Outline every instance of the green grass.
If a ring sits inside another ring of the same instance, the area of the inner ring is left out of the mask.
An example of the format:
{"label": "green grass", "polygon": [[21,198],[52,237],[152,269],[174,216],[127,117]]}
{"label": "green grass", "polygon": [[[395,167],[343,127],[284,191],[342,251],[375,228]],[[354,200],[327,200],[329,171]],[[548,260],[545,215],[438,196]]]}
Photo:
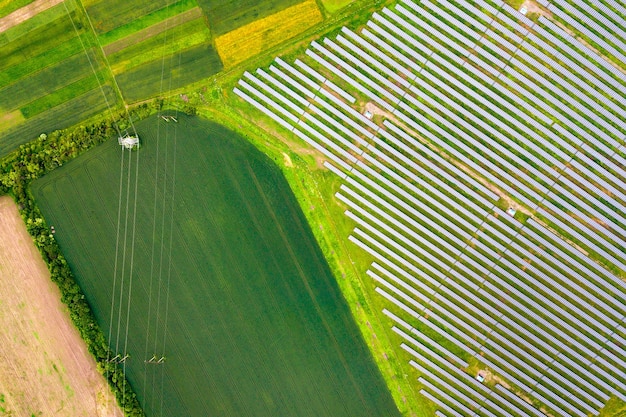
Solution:
{"label": "green grass", "polygon": [[59,4],[41,12],[21,23],[3,32],[3,38],[9,42],[18,39],[19,37],[26,36],[32,31],[50,22],[59,18],[66,17],[68,11],[74,10],[75,6],[72,2],[68,2],[67,6],[63,4]]}
{"label": "green grass", "polygon": [[210,35],[202,17],[180,25],[128,47],[115,54],[110,55],[108,59],[112,67],[115,68],[116,64],[128,61],[132,63],[130,67],[163,57],[190,46],[194,46],[201,43],[208,44],[210,41]]}
{"label": "green grass", "polygon": [[199,18],[203,18],[202,10],[198,7],[195,7],[179,14],[161,21],[152,25],[147,28],[136,31],[122,38],[103,47],[104,54],[108,56],[118,52],[135,44],[143,41],[149,38],[165,32],[175,27]]}
{"label": "green grass", "polygon": [[89,55],[82,53],[69,58],[57,64],[25,77],[1,89],[0,90],[0,95],[5,97],[0,105],[0,110],[9,111],[15,109],[26,103],[32,102],[84,77],[93,74],[88,60],[95,62],[95,57],[92,51]]}
{"label": "green grass", "polygon": [[600,412],[599,417],[626,417],[626,403],[615,396],[612,396],[607,402],[604,408]]}
{"label": "green grass", "polygon": [[104,46],[123,38],[136,32],[151,26],[190,9],[198,6],[196,0],[180,0],[180,1],[137,18],[108,32],[102,34],[98,36],[100,43]]}
{"label": "green grass", "polygon": [[321,2],[325,9],[330,13],[335,13],[341,9],[352,3],[355,0],[321,0]]}
{"label": "green grass", "polygon": [[71,39],[77,37],[70,19],[66,16],[62,16],[52,21],[29,32],[27,37],[26,35],[8,43],[2,42],[0,33],[0,70],[5,69],[30,59],[58,46]]}
{"label": "green grass", "polygon": [[[196,47],[176,53],[164,59],[158,59],[132,69],[117,76],[117,81],[126,101],[136,101],[157,95],[162,91],[179,88],[185,85],[210,76],[219,72],[222,68],[218,55],[211,46],[200,45]],[[163,72],[164,76],[162,83],[160,78]]]}
{"label": "green grass", "polygon": [[[138,152],[128,153],[134,162],[139,157],[136,239],[128,349],[132,359],[127,362],[127,374],[148,415],[161,415],[262,416],[395,416],[399,415],[301,210],[279,169],[267,158],[235,133],[207,121],[179,116],[179,123],[167,123],[154,117],[137,124],[144,145]],[[35,198],[50,224],[55,225],[57,240],[107,335],[110,309],[113,286],[121,152],[114,139],[43,178],[32,186]],[[154,353],[168,357],[162,366],[143,364]],[[170,304],[165,338],[165,301]],[[172,189],[173,162],[176,161],[176,187]],[[125,338],[126,322],[122,320],[121,340]],[[175,153],[173,129],[178,129]],[[118,340],[115,327],[112,344]],[[160,228],[164,214],[165,228]]]}
{"label": "green grass", "polygon": [[56,47],[46,51],[37,56],[0,71],[0,89],[9,84],[30,74],[54,65],[66,59],[83,51],[79,36],[72,39],[61,44]]}
{"label": "green grass", "polygon": [[76,4],[72,2],[68,2],[59,4],[41,12],[16,26],[10,28],[2,33],[2,38],[4,43],[11,42],[24,36],[28,36],[30,32],[48,24],[50,22],[54,20],[65,18],[67,19],[67,14],[72,12],[76,8]]}
{"label": "green grass", "polygon": [[87,6],[86,10],[98,35],[108,32],[128,24],[143,16],[150,14],[171,4],[175,3],[175,0],[154,0],[150,1],[134,0],[103,0],[95,4]]}
{"label": "green grass", "polygon": [[47,110],[60,105],[91,90],[99,89],[99,86],[104,84],[105,78],[105,74],[103,70],[95,74],[92,73],[59,89],[31,102],[19,109],[24,117],[28,119]]}
{"label": "green grass", "polygon": [[208,20],[210,29],[215,37],[231,31],[254,21],[263,18],[297,4],[302,2],[302,0],[242,0],[238,1],[228,0],[198,0],[198,5],[204,10]]}

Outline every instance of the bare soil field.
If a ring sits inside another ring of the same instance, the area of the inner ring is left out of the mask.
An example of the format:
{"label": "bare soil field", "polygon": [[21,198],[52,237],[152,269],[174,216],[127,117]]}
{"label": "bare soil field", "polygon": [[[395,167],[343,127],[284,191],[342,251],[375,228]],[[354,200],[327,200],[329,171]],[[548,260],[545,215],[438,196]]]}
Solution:
{"label": "bare soil field", "polygon": [[51,7],[62,2],[64,0],[37,0],[32,3],[19,9],[0,19],[0,33],[5,31],[16,25],[25,21],[39,13],[50,8]]}
{"label": "bare soil field", "polygon": [[21,416],[121,417],[122,413],[109,389],[103,376],[98,373],[95,361],[90,355],[78,332],[72,324],[65,306],[61,303],[59,290],[50,279],[48,270],[26,229],[15,204],[8,196],[0,197],[0,330],[0,415]]}

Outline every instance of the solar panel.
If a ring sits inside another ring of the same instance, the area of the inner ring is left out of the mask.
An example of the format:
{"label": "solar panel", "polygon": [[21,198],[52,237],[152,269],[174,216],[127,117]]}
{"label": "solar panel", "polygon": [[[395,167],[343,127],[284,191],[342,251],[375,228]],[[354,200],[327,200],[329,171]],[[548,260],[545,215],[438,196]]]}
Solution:
{"label": "solar panel", "polygon": [[505,396],[524,408],[524,410],[529,412],[538,417],[547,417],[543,413],[510,391],[506,388],[499,384],[496,384],[496,390],[504,394]]}
{"label": "solar panel", "polygon": [[238,88],[236,88],[232,91],[236,94],[262,112],[267,115],[276,122],[283,127],[288,130],[292,130],[293,126],[288,123],[281,117],[260,103]]}
{"label": "solar panel", "polygon": [[[409,87],[410,83],[396,73],[401,72],[406,75],[413,76],[413,74],[405,69],[395,61],[385,54],[381,54],[380,50],[375,48],[363,39],[345,27],[341,30],[348,35],[358,46],[353,43],[348,39],[341,36],[337,36],[337,41],[350,49],[355,53],[360,53],[370,64],[375,65],[377,69],[383,72],[394,79],[395,82],[405,87]],[[373,56],[375,56],[387,65],[380,65]]]}
{"label": "solar panel", "polygon": [[[290,88],[280,81],[268,73],[262,70],[263,69],[258,69],[257,72],[263,79],[275,86],[278,86],[280,90],[281,90],[287,94],[297,102],[303,106],[308,107],[309,103],[303,96],[295,92]],[[287,79],[288,83],[291,78],[287,76],[283,73]]]}
{"label": "solar panel", "polygon": [[415,79],[416,75],[412,72],[407,69],[407,66],[410,67],[414,66],[414,63],[385,41],[373,33],[366,29],[363,29],[361,33],[373,42],[384,50],[395,59],[400,62],[402,62],[405,66],[398,65],[392,67],[406,76],[411,80]]}

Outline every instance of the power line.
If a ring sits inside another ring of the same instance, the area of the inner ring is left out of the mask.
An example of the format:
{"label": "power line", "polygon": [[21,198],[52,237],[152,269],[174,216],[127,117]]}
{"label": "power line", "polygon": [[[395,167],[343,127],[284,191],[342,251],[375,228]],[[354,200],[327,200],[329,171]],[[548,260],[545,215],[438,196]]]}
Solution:
{"label": "power line", "polygon": [[[132,288],[134,267],[134,263],[136,228],[137,201],[139,174],[139,161],[140,153],[138,150],[135,166],[135,184],[134,195],[133,218],[133,223],[131,243],[130,269],[129,274],[129,281],[128,296],[126,320],[126,328],[123,353],[128,356],[127,350],[128,342],[128,335],[130,324],[130,315],[132,295]],[[124,362],[123,369],[124,375],[126,372],[126,362]],[[126,383],[126,379],[124,379],[124,386]],[[132,156],[132,150],[130,152]],[[130,165],[129,170],[130,172]]]}
{"label": "power line", "polygon": [[[170,237],[168,259],[168,267],[166,291],[165,314],[163,337],[163,357],[165,357],[168,325],[169,301],[170,288],[172,268],[172,256],[173,240],[174,220],[175,198],[176,165],[177,132],[177,126],[174,126],[174,142],[173,146],[174,150],[174,154],[172,170],[172,192],[171,190],[172,198],[172,212],[170,218]],[[161,406],[160,408],[162,416],[164,396],[163,394],[164,388],[164,371],[161,376]],[[178,111],[176,111],[176,119],[178,119]],[[179,68],[180,66],[180,54],[179,56]]]}
{"label": "power line", "polygon": [[[152,316],[152,290],[154,278],[154,268],[156,241],[157,207],[158,187],[159,182],[160,154],[159,149],[161,136],[160,135],[161,132],[159,120],[157,118],[156,145],[155,180],[153,209],[154,213],[152,236],[151,264],[150,271],[149,298],[148,313],[148,318],[146,328],[146,336],[144,353],[144,357],[147,357]],[[163,51],[161,66],[161,74],[159,88],[159,95],[162,94],[164,74],[165,72],[165,47]],[[167,42],[169,31],[169,21],[166,19],[166,28],[163,41],[163,47]],[[147,387],[147,368],[144,374],[144,385],[143,389],[145,398]],[[157,327],[158,325],[158,312],[160,301],[160,283],[159,285],[159,297],[157,300]],[[164,214],[165,207],[163,203],[162,208]],[[160,110],[157,116],[162,117]],[[170,5],[166,6],[169,10]],[[151,363],[149,360],[145,363]],[[160,239],[163,239],[162,234]],[[155,354],[153,358],[157,355]]]}
{"label": "power line", "polygon": [[86,17],[91,29],[91,33],[93,34],[97,44],[101,52],[106,64],[106,66],[109,70],[111,74],[111,78],[119,95],[122,100],[127,117],[130,124],[133,130],[133,132],[137,137],[137,133],[131,116],[128,110],[128,108],[125,104],[123,95],[115,77],[113,73],[107,56],[101,44],[98,36],[93,25],[90,17],[86,9],[80,0],[75,0],[79,5],[84,13],[85,17]]}
{"label": "power line", "polygon": [[[116,240],[113,283],[111,305],[111,312],[109,324],[109,330],[108,343],[111,343],[116,295],[116,290],[118,274],[119,244],[121,220],[122,194],[123,187],[124,155],[124,148],[122,148],[122,153],[120,157],[120,184],[118,202],[118,218],[116,230]],[[92,72],[97,82],[113,124],[119,138],[121,134],[118,124],[115,120],[111,107],[102,83],[96,71],[94,64],[72,17],[66,2],[63,2],[65,10],[88,61]],[[110,349],[107,349],[106,379],[109,380],[109,364],[114,363],[126,363],[127,353],[120,360],[120,355],[116,352],[114,359],[110,358]],[[126,112],[130,122],[134,129],[130,115]],[[96,35],[92,25],[93,36],[98,40]],[[88,19],[90,20],[85,9],[83,9]],[[123,287],[123,270],[122,273],[122,282],[121,286]],[[116,83],[115,77],[111,79]],[[129,170],[130,168],[130,157],[129,159]],[[120,307],[121,305],[121,295],[120,297]],[[124,233],[126,236],[126,229]]]}

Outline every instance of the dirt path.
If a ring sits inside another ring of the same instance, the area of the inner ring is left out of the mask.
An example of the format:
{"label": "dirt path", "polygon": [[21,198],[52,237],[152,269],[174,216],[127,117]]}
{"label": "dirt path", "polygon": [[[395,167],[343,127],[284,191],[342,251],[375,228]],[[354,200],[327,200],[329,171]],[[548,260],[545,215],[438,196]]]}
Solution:
{"label": "dirt path", "polygon": [[0,33],[1,33],[25,21],[39,13],[48,9],[62,2],[64,0],[37,0],[32,3],[25,6],[15,11],[4,17],[0,18]]}
{"label": "dirt path", "polygon": [[60,292],[51,280],[46,266],[28,234],[14,202],[7,196],[0,198],[0,415],[20,416],[121,417],[122,413],[102,376],[96,371],[96,364],[72,323],[65,307],[60,300]]}

